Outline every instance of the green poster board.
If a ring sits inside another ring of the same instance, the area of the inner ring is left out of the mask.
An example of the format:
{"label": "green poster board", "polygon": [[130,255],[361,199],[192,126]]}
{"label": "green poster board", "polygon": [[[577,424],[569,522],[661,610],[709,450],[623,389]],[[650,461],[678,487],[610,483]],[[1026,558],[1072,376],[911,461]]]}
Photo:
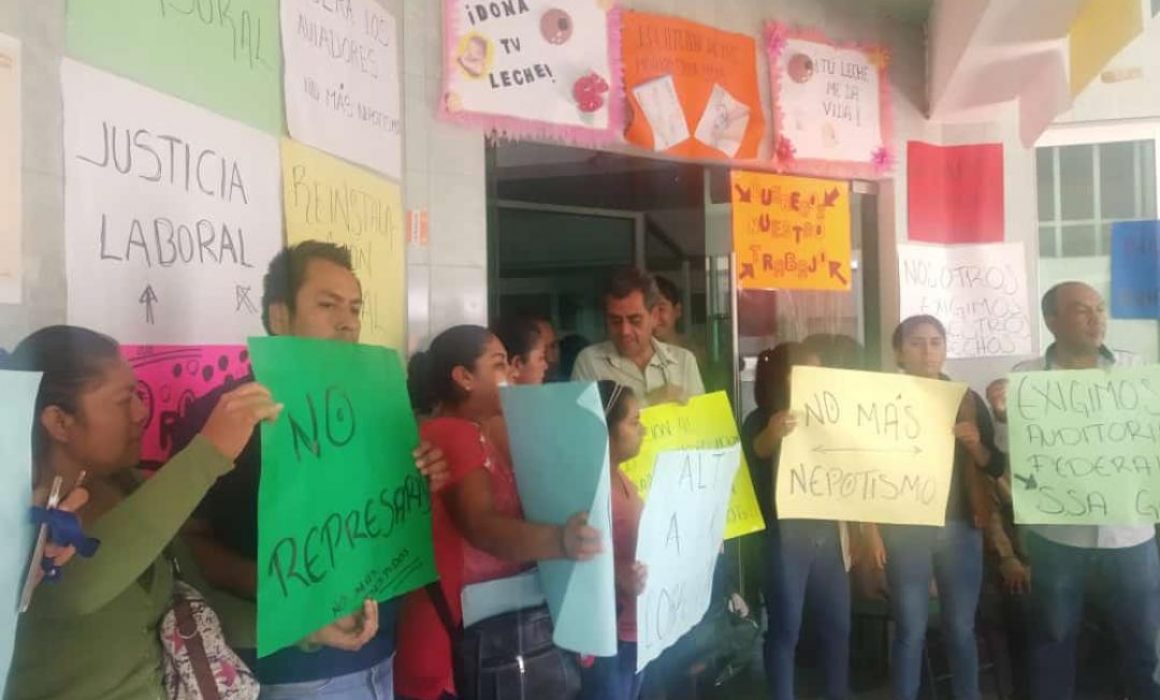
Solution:
{"label": "green poster board", "polygon": [[420,441],[408,399],[400,360],[394,351],[382,347],[288,337],[252,338],[249,345],[255,376],[285,408],[276,423],[262,425],[262,468],[259,495],[258,592],[258,654],[263,657],[293,644],[335,620],[360,608],[364,598],[385,601],[436,579],[431,534],[430,500],[427,484],[415,466],[411,452]]}
{"label": "green poster board", "polygon": [[1160,366],[1134,368],[1016,373],[1010,376],[1007,396],[1012,483],[1016,523],[1028,524],[1105,525],[1160,523]]}
{"label": "green poster board", "polygon": [[[68,0],[67,43],[69,56],[273,134],[283,133],[282,64],[278,0]],[[118,124],[113,127],[134,129],[138,125]]]}

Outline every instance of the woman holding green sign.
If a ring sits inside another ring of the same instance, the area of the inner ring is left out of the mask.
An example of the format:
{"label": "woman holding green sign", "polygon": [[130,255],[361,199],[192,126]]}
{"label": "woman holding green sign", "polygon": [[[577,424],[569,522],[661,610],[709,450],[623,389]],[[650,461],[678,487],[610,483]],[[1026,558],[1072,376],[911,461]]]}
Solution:
{"label": "woman holding green sign", "polygon": [[[546,611],[526,610],[523,616],[486,618],[464,629],[461,596],[464,586],[514,576],[537,560],[561,558],[588,560],[600,551],[600,533],[587,525],[587,513],[577,513],[563,526],[532,523],[524,519],[510,461],[485,436],[481,426],[501,414],[499,389],[509,381],[510,369],[504,345],[484,327],[464,325],[448,329],[435,338],[427,352],[417,354],[411,361],[408,380],[414,406],[420,414],[434,416],[420,426],[421,438],[442,450],[452,472],[448,483],[432,501],[432,523],[436,563],[441,577],[439,585],[411,595],[404,604],[399,629],[400,644],[395,665],[395,687],[399,697],[423,700],[476,697],[475,687],[486,676],[490,684],[527,684],[528,697],[569,697],[561,689],[575,690],[575,672],[566,666],[561,652],[513,656],[506,667],[482,667],[453,657],[468,644],[482,653],[488,645],[506,646],[505,641],[543,637],[543,627],[527,628],[526,621],[548,620]],[[475,682],[471,686],[456,688],[467,678]]]}
{"label": "woman holding green sign", "polygon": [[70,562],[68,572],[56,584],[41,586],[20,626],[8,687],[9,700],[49,698],[60,700],[116,697],[125,700],[154,700],[164,694],[159,623],[170,607],[174,589],[174,568],[166,552],[181,526],[216,479],[229,471],[259,421],[276,419],[281,409],[261,385],[247,384],[223,396],[199,436],[146,482],[132,471],[140,461],[141,435],[148,415],[137,393],[137,380],[114,339],[82,328],[56,325],[33,333],[18,345],[9,361],[13,369],[43,372],[32,433],[36,483],[50,482],[57,476],[70,485],[85,471],[90,500],[78,513],[87,532],[102,542],[97,557]]}
{"label": "woman holding green sign", "polygon": [[[968,389],[953,429],[957,438],[944,526],[882,525],[865,527],[873,562],[886,569],[893,615],[897,625],[891,671],[895,699],[912,700],[917,697],[920,684],[923,647],[930,607],[930,585],[932,574],[938,584],[940,616],[952,675],[952,688],[956,700],[977,700],[979,696],[977,650],[974,627],[983,576],[982,529],[990,520],[991,499],[984,475],[999,476],[1005,471],[1005,455],[995,446],[993,424],[982,397]],[[899,368],[908,375],[937,380],[947,378],[942,369],[947,355],[945,326],[933,316],[920,315],[905,319],[893,333],[893,346]]]}

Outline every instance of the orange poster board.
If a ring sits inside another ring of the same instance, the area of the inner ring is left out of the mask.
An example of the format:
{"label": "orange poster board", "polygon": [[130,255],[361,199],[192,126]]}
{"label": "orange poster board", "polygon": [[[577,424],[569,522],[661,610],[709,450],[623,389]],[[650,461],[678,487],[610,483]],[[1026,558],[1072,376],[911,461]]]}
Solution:
{"label": "orange poster board", "polygon": [[696,158],[749,160],[756,158],[765,127],[756,74],[756,42],[752,37],[723,31],[682,19],[625,10],[622,27],[622,51],[626,96],[630,108],[625,136],[630,143],[659,152]]}
{"label": "orange poster board", "polygon": [[847,290],[851,288],[851,224],[848,182],[824,180],[734,170],[731,174],[733,240],[737,263],[738,284],[741,289],[780,289]]}

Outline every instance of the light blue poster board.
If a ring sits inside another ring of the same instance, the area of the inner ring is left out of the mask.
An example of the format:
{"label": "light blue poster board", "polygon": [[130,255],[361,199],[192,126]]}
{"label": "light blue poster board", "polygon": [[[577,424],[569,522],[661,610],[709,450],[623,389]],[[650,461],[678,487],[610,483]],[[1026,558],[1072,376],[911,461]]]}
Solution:
{"label": "light blue poster board", "polygon": [[602,532],[603,552],[590,561],[546,560],[538,563],[542,584],[555,625],[554,641],[559,647],[583,654],[614,656],[617,650],[613,552],[611,538],[610,472],[607,429],[596,383],[563,383],[540,386],[509,387],[501,393],[517,485],[525,517],[534,522],[562,524],[576,512],[589,512],[589,524]]}
{"label": "light blue poster board", "polygon": [[32,468],[31,435],[36,397],[41,377],[40,373],[0,371],[0,416],[0,532],[3,536],[0,540],[0,697],[3,697],[14,648],[20,595],[26,571],[33,531],[29,516],[32,486],[31,479]]}
{"label": "light blue poster board", "polygon": [[1113,223],[1111,243],[1111,314],[1116,319],[1160,319],[1160,221],[1133,221]]}

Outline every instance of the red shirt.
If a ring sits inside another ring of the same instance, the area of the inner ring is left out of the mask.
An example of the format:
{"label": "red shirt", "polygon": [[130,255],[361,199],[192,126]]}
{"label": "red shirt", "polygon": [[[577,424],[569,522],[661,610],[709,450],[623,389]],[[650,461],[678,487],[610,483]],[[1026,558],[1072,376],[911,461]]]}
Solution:
{"label": "red shirt", "polygon": [[[523,515],[510,462],[485,439],[477,423],[457,418],[441,417],[425,422],[419,429],[423,440],[442,450],[451,471],[449,483],[432,502],[432,527],[435,561],[441,578],[440,584],[454,620],[457,624],[462,620],[461,593],[465,585],[512,576],[526,568],[526,564],[504,561],[471,546],[457,529],[444,502],[449,487],[456,485],[467,475],[477,469],[486,469],[489,475],[494,507],[497,513],[521,519]],[[437,700],[445,692],[454,694],[450,639],[425,589],[410,593],[404,602],[399,621],[394,676],[396,693],[420,700]]]}
{"label": "red shirt", "polygon": [[[635,563],[638,532],[640,519],[644,504],[635,485],[618,468],[614,471],[611,485],[612,535],[615,568],[618,576],[626,575]],[[622,641],[631,642],[637,641],[637,620],[636,611],[637,601],[635,596],[621,592],[618,587],[616,593],[618,638]]]}

